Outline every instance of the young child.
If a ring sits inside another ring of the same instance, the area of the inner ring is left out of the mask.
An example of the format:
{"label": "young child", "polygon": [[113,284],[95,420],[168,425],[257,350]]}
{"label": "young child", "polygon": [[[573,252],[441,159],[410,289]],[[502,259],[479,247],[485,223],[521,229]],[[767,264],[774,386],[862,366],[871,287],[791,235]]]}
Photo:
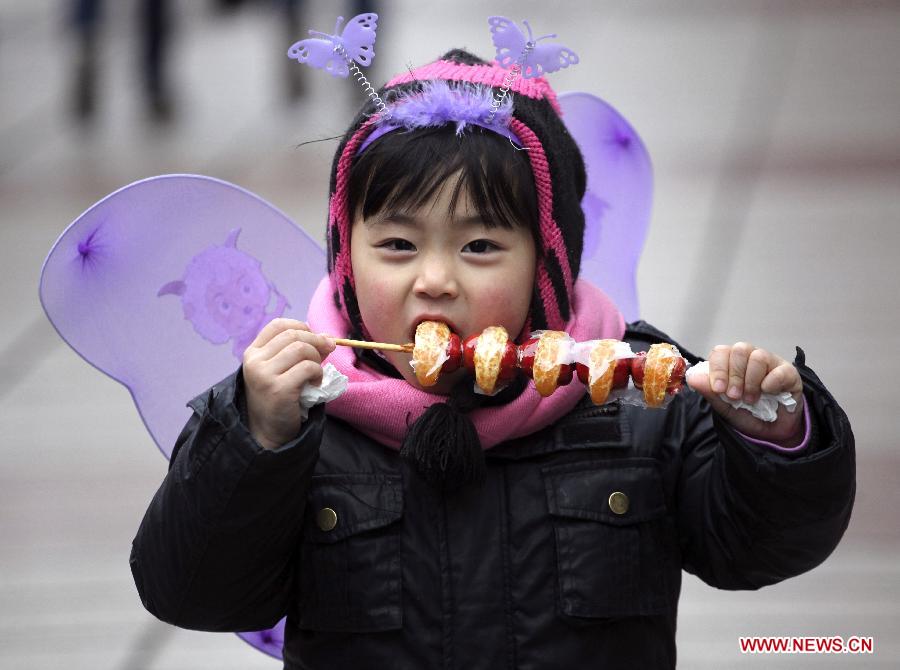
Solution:
{"label": "young child", "polygon": [[[329,272],[312,300],[308,324],[282,318],[269,323],[245,352],[241,369],[190,403],[195,412],[176,443],[167,477],[151,503],[134,542],[131,565],[144,606],[160,619],[182,627],[215,631],[265,630],[285,616],[285,668],[672,668],[676,664],[675,629],[682,568],[720,589],[755,589],[809,570],[829,556],[848,524],[855,489],[853,437],[846,416],[799,354],[793,364],[746,343],[718,346],[709,354],[710,369],[661,411],[614,403],[596,407],[576,382],[543,399],[522,376],[494,396],[478,396],[466,371],[443,375],[435,387],[421,388],[404,353],[336,349],[332,336],[407,343],[421,320],[442,320],[463,338],[500,324],[520,342],[534,329],[563,329],[577,340],[618,337],[638,351],[669,338],[642,322],[628,324],[601,291],[577,280],[582,247],[585,174],[579,151],[557,115],[554,92],[543,78],[515,81],[512,117],[497,125],[461,119],[462,111],[444,106],[448,93],[478,105],[503,84],[507,71],[457,50],[434,63],[397,77],[382,92],[395,114],[382,124],[369,123],[371,107],[359,114],[337,149],[332,175],[329,227]],[[319,383],[327,360],[351,379],[347,393],[302,417],[298,401],[302,388]],[[800,405],[768,424],[722,401],[718,393],[752,402],[762,394],[787,391]],[[401,107],[412,102],[425,109],[426,122],[406,120]]]}

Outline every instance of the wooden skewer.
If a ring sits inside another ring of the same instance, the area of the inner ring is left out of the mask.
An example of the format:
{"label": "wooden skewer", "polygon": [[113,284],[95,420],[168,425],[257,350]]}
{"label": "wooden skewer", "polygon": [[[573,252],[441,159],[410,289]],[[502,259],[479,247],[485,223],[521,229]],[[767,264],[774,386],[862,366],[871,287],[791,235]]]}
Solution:
{"label": "wooden skewer", "polygon": [[400,344],[395,344],[365,341],[340,338],[332,338],[336,345],[353,347],[354,348],[412,353],[414,348],[414,343]]}

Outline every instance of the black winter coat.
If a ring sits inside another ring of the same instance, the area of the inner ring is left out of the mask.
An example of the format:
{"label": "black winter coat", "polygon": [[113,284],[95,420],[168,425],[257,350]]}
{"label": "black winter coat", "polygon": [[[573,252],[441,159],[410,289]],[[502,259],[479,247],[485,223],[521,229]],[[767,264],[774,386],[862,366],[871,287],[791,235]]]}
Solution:
{"label": "black winter coat", "polygon": [[[682,568],[720,589],[755,589],[812,569],[833,551],[848,524],[855,491],[854,443],[847,417],[797,352],[814,429],[812,444],[799,456],[785,455],[743,440],[694,392],[680,393],[667,409],[653,411],[617,404],[594,407],[588,398],[554,426],[487,451],[487,480],[483,486],[445,497],[424,483],[396,454],[315,407],[297,439],[275,451],[263,450],[251,437],[240,414],[242,386],[239,371],[190,403],[195,412],[179,438],[165,480],[152,501],[132,546],[131,568],[144,605],[154,616],[180,627],[213,631],[249,631],[269,628],[286,615],[285,668],[458,668],[466,670],[512,668],[672,668],[676,663],[675,627]],[[636,351],[666,337],[640,321],[625,335]]]}

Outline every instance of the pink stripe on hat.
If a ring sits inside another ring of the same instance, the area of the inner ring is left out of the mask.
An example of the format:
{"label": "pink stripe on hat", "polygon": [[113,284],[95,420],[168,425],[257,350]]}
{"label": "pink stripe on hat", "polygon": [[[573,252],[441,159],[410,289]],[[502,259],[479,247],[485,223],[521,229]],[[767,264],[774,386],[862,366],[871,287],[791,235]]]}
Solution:
{"label": "pink stripe on hat", "polygon": [[350,169],[358,148],[369,134],[374,130],[376,118],[371,118],[357,131],[346,144],[339,160],[336,172],[335,189],[329,204],[329,244],[331,239],[331,229],[336,226],[338,230],[339,249],[334,259],[334,266],[331,272],[332,290],[340,293],[343,305],[347,307],[342,290],[346,279],[355,290],[350,251],[350,215],[348,211],[348,188]]}
{"label": "pink stripe on hat", "polygon": [[[528,126],[518,119],[511,119],[510,129],[519,137],[527,150],[532,168],[538,200],[539,218],[542,241],[545,253],[553,253],[557,260],[561,269],[567,295],[572,296],[574,288],[574,282],[563,235],[553,217],[553,193],[551,176],[545,153],[538,137]],[[559,311],[557,297],[544,265],[538,273],[538,283],[547,318],[548,326],[553,329],[561,329],[565,322]]]}

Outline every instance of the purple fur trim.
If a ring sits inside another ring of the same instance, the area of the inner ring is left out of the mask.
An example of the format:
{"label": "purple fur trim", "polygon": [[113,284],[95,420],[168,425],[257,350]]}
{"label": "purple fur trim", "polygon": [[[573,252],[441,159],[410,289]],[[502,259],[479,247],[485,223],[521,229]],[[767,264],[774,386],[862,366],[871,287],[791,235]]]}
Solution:
{"label": "purple fur trim", "polygon": [[480,126],[506,137],[521,147],[521,142],[508,126],[512,116],[512,99],[507,97],[500,103],[490,123],[486,122],[493,110],[494,90],[490,87],[471,84],[452,86],[444,80],[423,81],[422,91],[398,93],[388,104],[390,115],[382,115],[376,123],[376,128],[360,146],[358,153],[362,152],[374,141],[386,133],[402,128],[409,130],[455,124],[457,135],[461,135],[468,125]]}
{"label": "purple fur trim", "polygon": [[[424,81],[421,92],[412,92],[400,94],[389,103],[391,114],[390,124],[412,128],[443,126],[452,122],[456,123],[457,134],[461,134],[468,124],[484,125],[485,120],[490,117],[495,93],[492,88],[474,85],[450,86],[449,82],[442,80]],[[501,104],[493,118],[494,123],[499,126],[507,126],[512,114],[512,100],[507,98]]]}

